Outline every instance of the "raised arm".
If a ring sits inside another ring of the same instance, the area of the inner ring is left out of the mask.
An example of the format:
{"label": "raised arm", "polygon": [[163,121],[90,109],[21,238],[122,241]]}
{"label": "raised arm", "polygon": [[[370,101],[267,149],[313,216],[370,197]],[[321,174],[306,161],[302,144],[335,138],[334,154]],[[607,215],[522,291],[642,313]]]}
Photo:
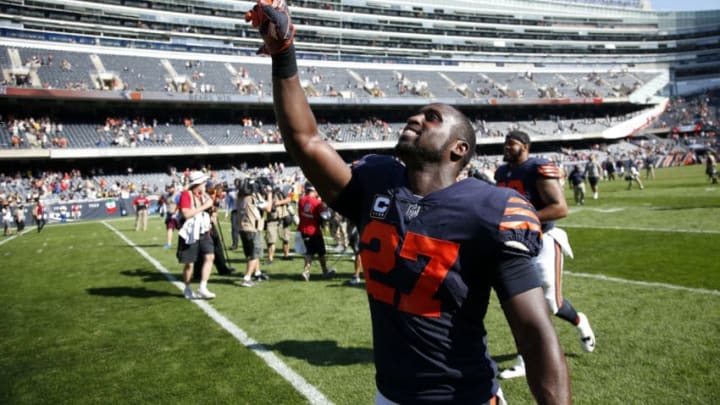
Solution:
{"label": "raised arm", "polygon": [[570,381],[566,362],[547,308],[542,290],[538,287],[515,296],[502,303],[502,307],[513,334],[520,353],[524,358],[526,365],[528,385],[536,401],[540,404],[571,404]]}
{"label": "raised arm", "polygon": [[310,107],[299,79],[294,46],[292,42],[296,30],[290,20],[284,0],[274,0],[270,6],[266,0],[258,0],[257,4],[245,18],[259,29],[265,44],[258,51],[272,56],[273,95],[275,115],[287,151],[304,172],[305,176],[317,189],[325,202],[333,202],[350,180],[351,173],[349,168],[334,148],[320,137],[314,115]]}

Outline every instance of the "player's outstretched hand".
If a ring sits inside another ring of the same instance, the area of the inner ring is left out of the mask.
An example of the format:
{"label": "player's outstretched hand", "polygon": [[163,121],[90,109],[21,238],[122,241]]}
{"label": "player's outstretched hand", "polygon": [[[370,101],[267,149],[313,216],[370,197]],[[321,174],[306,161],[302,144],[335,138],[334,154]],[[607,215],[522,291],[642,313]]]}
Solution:
{"label": "player's outstretched hand", "polygon": [[290,18],[285,0],[257,0],[257,4],[251,10],[246,13],[245,20],[251,23],[253,27],[258,28],[265,44],[258,49],[258,54],[267,54],[271,56],[276,55],[286,50],[291,45],[295,35],[296,29],[290,20]]}

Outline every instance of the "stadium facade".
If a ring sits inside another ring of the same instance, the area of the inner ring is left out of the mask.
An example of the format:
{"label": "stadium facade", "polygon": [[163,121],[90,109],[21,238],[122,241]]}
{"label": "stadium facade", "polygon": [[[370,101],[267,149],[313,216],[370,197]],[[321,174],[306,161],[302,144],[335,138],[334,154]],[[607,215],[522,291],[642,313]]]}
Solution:
{"label": "stadium facade", "polygon": [[[343,151],[383,150],[393,146],[392,124],[400,124],[407,112],[434,100],[456,105],[483,127],[478,133],[478,145],[500,145],[502,131],[515,124],[535,132],[532,137],[554,148],[566,142],[610,142],[639,133],[663,113],[668,97],[720,86],[720,11],[662,12],[649,10],[646,2],[627,0],[581,1],[459,0],[447,5],[428,0],[401,1],[341,0],[290,2],[304,87],[320,121],[331,123],[325,129],[346,135],[328,136]],[[264,133],[272,119],[269,60],[255,55],[261,39],[242,17],[254,3],[249,1],[117,0],[106,1],[48,0],[7,0],[0,3],[0,63],[4,80],[0,92],[3,117],[46,117],[66,125],[67,147],[43,147],[25,139],[22,148],[12,149],[11,133],[0,134],[6,146],[0,152],[3,161],[57,162],[84,159],[133,159],[193,156],[277,156],[283,148]],[[108,117],[137,117],[177,125],[174,142],[157,147],[103,148],[94,140]],[[247,132],[242,118],[251,117],[260,136],[235,141],[234,132]],[[384,122],[387,128],[372,131],[354,128],[369,120]]]}

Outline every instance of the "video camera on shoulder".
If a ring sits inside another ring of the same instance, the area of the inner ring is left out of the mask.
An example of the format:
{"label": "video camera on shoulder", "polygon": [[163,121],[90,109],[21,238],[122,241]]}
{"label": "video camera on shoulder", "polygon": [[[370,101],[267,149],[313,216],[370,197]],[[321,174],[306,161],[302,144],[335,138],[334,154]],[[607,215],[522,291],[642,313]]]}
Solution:
{"label": "video camera on shoulder", "polygon": [[264,193],[265,186],[273,187],[273,182],[269,178],[265,177],[259,177],[255,178],[249,177],[242,178],[237,178],[235,181],[235,185],[241,195],[249,195],[257,193]]}

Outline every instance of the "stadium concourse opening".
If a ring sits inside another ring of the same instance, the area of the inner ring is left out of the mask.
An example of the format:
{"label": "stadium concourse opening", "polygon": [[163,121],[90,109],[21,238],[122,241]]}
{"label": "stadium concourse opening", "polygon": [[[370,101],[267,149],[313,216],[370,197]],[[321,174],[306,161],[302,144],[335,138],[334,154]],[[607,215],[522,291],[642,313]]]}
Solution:
{"label": "stadium concourse opening", "polygon": [[[62,148],[62,154],[9,154],[0,161],[0,168],[3,172],[81,169],[85,173],[100,170],[107,174],[124,174],[131,170],[136,173],[165,171],[169,167],[209,167],[224,169],[245,164],[251,167],[264,166],[270,163],[283,163],[288,166],[295,166],[282,146],[282,141],[274,122],[274,115],[271,103],[251,103],[125,102],[91,99],[80,99],[7,97],[0,110],[5,119],[44,119],[56,124],[62,124],[64,135],[70,138],[66,146],[52,145],[48,148],[26,147],[31,150]],[[391,153],[397,139],[396,134],[410,115],[419,109],[420,105],[411,103],[404,105],[390,104],[313,106],[321,131],[326,131],[327,139],[334,142],[341,155],[349,162],[369,153]],[[531,121],[556,117],[575,117],[598,121],[639,111],[647,106],[628,103],[605,104],[536,104],[500,105],[476,104],[456,105],[477,124],[481,123]],[[578,136],[575,140],[550,140],[534,143],[533,152],[557,152],[562,148],[585,149],[611,141]],[[115,136],[118,126],[134,126],[129,131],[134,137],[146,127],[153,128],[141,143],[116,144]],[[498,132],[491,143],[478,142],[477,155],[502,155],[502,134]],[[387,131],[373,143],[363,127],[384,123]],[[343,138],[333,136],[333,131],[341,127],[354,135]],[[209,147],[210,152],[203,152],[203,147]],[[360,141],[353,142],[355,135]]]}

